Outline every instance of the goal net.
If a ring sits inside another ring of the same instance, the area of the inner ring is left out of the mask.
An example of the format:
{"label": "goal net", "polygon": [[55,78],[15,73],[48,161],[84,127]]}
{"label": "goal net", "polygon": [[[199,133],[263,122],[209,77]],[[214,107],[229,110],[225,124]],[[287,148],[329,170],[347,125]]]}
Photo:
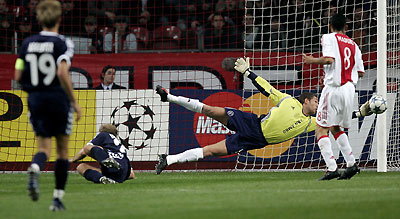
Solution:
{"label": "goal net", "polygon": [[[315,57],[321,56],[321,48],[320,39],[322,35],[329,32],[328,26],[330,17],[335,13],[342,13],[346,16],[348,27],[346,34],[356,42],[362,51],[365,70],[365,76],[357,83],[354,110],[371,97],[377,90],[377,41],[386,39],[377,37],[377,1],[348,1],[344,0],[336,1],[312,1],[296,0],[280,1],[270,0],[252,1],[246,1],[245,56],[251,57],[251,65],[254,72],[267,80],[278,89],[291,95],[297,97],[303,92],[312,92],[320,94],[322,87],[323,70],[322,66],[302,64],[302,53],[311,54]],[[367,168],[377,168],[377,148],[385,146],[377,142],[376,133],[383,128],[387,137],[387,164],[389,168],[399,168],[399,148],[399,89],[399,32],[399,1],[388,1],[387,6],[387,78],[387,95],[388,109],[384,116],[387,122],[387,127],[377,127],[377,119],[375,114],[361,119],[353,119],[350,130],[346,130],[358,165]],[[322,169],[326,168],[313,132],[279,144],[267,146],[261,149],[240,153],[237,160],[236,169]],[[244,80],[243,98],[244,97],[243,109],[258,114],[264,114],[275,105],[268,98],[260,94],[252,84],[250,80]],[[345,162],[333,137],[330,133],[333,151],[339,167],[345,167]]]}
{"label": "goal net", "polygon": [[392,115],[387,115],[387,120],[388,126],[387,130],[389,135],[388,139],[387,148],[387,167],[391,169],[400,169],[400,114],[399,91],[400,81],[399,77],[400,73],[400,7],[400,1],[387,1],[387,46],[388,54],[387,52],[388,59],[387,63],[388,67],[387,76],[387,92],[393,107],[393,111]]}
{"label": "goal net", "polygon": [[[154,91],[155,85],[162,85],[173,94],[198,99],[208,105],[236,108],[258,114],[265,114],[273,106],[271,101],[256,90],[250,81],[234,71],[232,64],[236,58],[245,55],[250,57],[253,71],[266,79],[278,89],[296,97],[304,91],[321,93],[323,70],[320,66],[302,64],[302,53],[311,54],[316,57],[321,55],[320,37],[328,31],[329,18],[333,13],[342,12],[347,16],[349,28],[346,34],[355,40],[362,50],[366,73],[357,86],[354,110],[378,91],[377,74],[377,43],[384,39],[378,38],[377,0],[361,0],[213,0],[191,1],[133,1],[129,0],[109,1],[105,4],[100,1],[64,0],[60,32],[75,43],[75,52],[70,72],[76,98],[83,111],[83,119],[74,124],[69,146],[69,158],[74,155],[95,136],[101,123],[113,123],[118,126],[120,140],[128,149],[128,156],[135,170],[153,170],[159,154],[176,154],[192,148],[201,147],[219,142],[232,132],[218,122],[199,113],[193,113],[176,104],[161,103]],[[37,143],[28,118],[27,94],[19,89],[18,85],[14,80],[14,67],[17,51],[23,39],[40,31],[34,12],[37,1],[8,1],[0,6],[1,27],[0,42],[0,146],[0,171],[25,171],[37,149]],[[378,126],[376,115],[353,120],[351,129],[347,130],[354,153],[361,167],[377,168],[377,151],[382,144],[377,142],[377,133],[383,129],[387,137],[387,167],[399,168],[400,121],[399,117],[400,43],[400,7],[398,1],[387,1],[387,67],[386,71],[388,110],[383,116],[386,120],[386,129]],[[314,132],[277,145],[271,145],[261,149],[224,157],[209,157],[200,161],[169,166],[168,170],[201,169],[307,169],[324,169],[325,165],[315,141]],[[126,88],[119,90],[95,90],[102,84],[100,75],[105,65],[112,65],[116,69],[115,83]],[[55,158],[55,141],[46,170],[53,170]],[[340,168],[344,165],[344,160],[334,143],[333,148]],[[82,162],[94,162],[93,158],[85,158]],[[77,164],[71,164],[72,171]]]}

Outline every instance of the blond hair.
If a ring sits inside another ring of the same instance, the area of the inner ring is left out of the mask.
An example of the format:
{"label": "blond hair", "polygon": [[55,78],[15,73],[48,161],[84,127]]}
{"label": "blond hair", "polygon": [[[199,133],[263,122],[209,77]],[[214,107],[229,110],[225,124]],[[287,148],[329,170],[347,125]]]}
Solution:
{"label": "blond hair", "polygon": [[106,132],[112,134],[117,137],[118,135],[118,131],[115,125],[109,124],[104,124],[100,126],[99,131],[100,132]]}
{"label": "blond hair", "polygon": [[61,9],[61,5],[59,1],[51,0],[43,0],[45,1],[41,1],[37,7],[36,12],[37,10],[37,18],[39,22],[42,26],[47,28],[51,28],[55,27],[59,20],[61,16],[62,11]]}

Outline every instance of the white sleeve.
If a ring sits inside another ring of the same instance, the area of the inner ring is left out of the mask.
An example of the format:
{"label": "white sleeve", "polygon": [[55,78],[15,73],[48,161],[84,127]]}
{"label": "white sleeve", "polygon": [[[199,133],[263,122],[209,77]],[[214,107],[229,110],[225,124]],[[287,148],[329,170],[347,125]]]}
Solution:
{"label": "white sleeve", "polygon": [[112,35],[114,34],[110,33],[107,33],[104,38],[104,41],[103,48],[105,52],[111,52],[112,50],[112,40],[113,36]]}
{"label": "white sleeve", "polygon": [[57,65],[59,65],[64,59],[67,63],[69,67],[71,64],[71,60],[74,54],[74,42],[67,38],[66,37],[65,42],[67,48],[65,52],[57,58]]}
{"label": "white sleeve", "polygon": [[363,61],[362,58],[362,54],[358,46],[356,44],[356,52],[355,56],[356,64],[356,68],[357,72],[365,72],[364,69]]}
{"label": "white sleeve", "polygon": [[333,43],[334,43],[332,39],[331,35],[327,34],[324,34],[321,39],[322,49],[322,53],[323,57],[328,57],[335,58],[334,46]]}

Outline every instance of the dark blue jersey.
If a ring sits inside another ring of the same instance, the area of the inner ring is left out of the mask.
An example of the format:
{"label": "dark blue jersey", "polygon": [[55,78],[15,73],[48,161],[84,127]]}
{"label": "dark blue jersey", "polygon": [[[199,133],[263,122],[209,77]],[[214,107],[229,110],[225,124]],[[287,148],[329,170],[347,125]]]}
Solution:
{"label": "dark blue jersey", "polygon": [[57,76],[57,67],[64,59],[70,66],[74,51],[74,45],[72,41],[59,34],[52,32],[43,31],[38,34],[27,38],[23,41],[19,50],[19,58],[24,61],[24,67],[20,81],[23,89],[28,92],[56,90],[61,90],[62,88]]}
{"label": "dark blue jersey", "polygon": [[103,147],[110,157],[114,158],[120,165],[120,171],[116,172],[102,166],[102,174],[121,183],[126,180],[129,176],[131,171],[131,164],[127,156],[127,152],[125,147],[121,143],[115,136],[109,133],[105,132],[100,132],[95,138],[91,140],[88,144],[92,144],[96,146],[100,146]]}
{"label": "dark blue jersey", "polygon": [[120,152],[124,154],[126,157],[126,149],[121,143],[114,135],[107,132],[100,132],[88,143],[96,146],[100,146],[104,148],[104,149],[108,149],[115,152]]}

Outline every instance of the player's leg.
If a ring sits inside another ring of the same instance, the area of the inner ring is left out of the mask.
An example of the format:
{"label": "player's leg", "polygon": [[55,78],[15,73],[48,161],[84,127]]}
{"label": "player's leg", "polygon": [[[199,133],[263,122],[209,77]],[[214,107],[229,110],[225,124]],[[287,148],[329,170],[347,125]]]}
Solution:
{"label": "player's leg", "polygon": [[110,157],[109,156],[107,152],[101,147],[99,146],[89,145],[85,145],[83,149],[85,154],[93,158],[97,161],[102,165],[108,168],[115,168],[119,169],[120,167],[120,165],[114,158]]}
{"label": "player's leg", "polygon": [[38,151],[34,156],[31,163],[30,167],[28,169],[28,185],[27,187],[29,196],[33,201],[37,201],[39,198],[39,187],[38,180],[40,172],[40,171],[44,169],[46,162],[50,155],[51,151],[51,138],[47,137],[45,137],[37,136]]}
{"label": "player's leg", "polygon": [[[355,175],[355,174],[360,172],[360,170],[355,162],[355,158],[353,155],[351,146],[349,142],[348,137],[339,127],[332,127],[331,130],[334,135],[336,140],[343,155],[346,161],[347,167],[345,171],[341,175],[340,179],[349,179]],[[352,118],[352,111],[354,103],[355,86],[350,82],[340,87],[341,92],[343,101],[343,107],[341,111],[342,113],[342,119],[341,126],[349,128],[351,126]]]}
{"label": "player's leg", "polygon": [[60,134],[56,136],[57,152],[57,159],[55,163],[55,179],[56,185],[53,194],[53,202],[49,209],[52,211],[61,211],[66,209],[62,202],[62,199],[65,193],[65,188],[68,176],[69,163],[68,158],[68,151],[69,135]]}
{"label": "player's leg", "polygon": [[331,131],[334,136],[339,147],[346,162],[347,167],[346,169],[341,175],[338,179],[341,180],[345,179],[349,179],[355,175],[355,174],[360,172],[360,170],[358,166],[355,162],[355,158],[352,152],[352,149],[349,142],[348,137],[345,132],[340,129],[340,127],[336,126],[338,127],[333,127],[332,126]]}
{"label": "player's leg", "polygon": [[193,112],[203,113],[203,114],[220,122],[225,125],[227,124],[228,117],[225,112],[225,109],[221,107],[215,107],[206,105],[198,100],[197,99],[193,99],[181,96],[176,96],[168,93],[165,89],[158,85],[157,84],[156,91],[160,96],[161,97],[161,101],[174,103],[180,105]]}
{"label": "player's leg", "polygon": [[334,135],[336,141],[339,146],[340,151],[341,149],[342,155],[343,155],[347,165],[347,167],[352,167],[355,163],[355,157],[353,156],[352,149],[349,142],[348,137],[344,131],[338,126],[335,126],[330,128],[331,133]]}
{"label": "player's leg", "polygon": [[187,162],[196,161],[203,158],[211,156],[218,156],[227,155],[227,151],[225,142],[227,140],[223,140],[219,142],[211,145],[206,146],[203,148],[197,148],[191,149],[175,155],[169,155],[167,158],[167,165],[170,165],[176,163],[182,163]]}
{"label": "player's leg", "polygon": [[227,126],[227,122],[229,117],[228,117],[226,113],[225,108],[212,106],[204,105],[202,111],[203,114],[218,121],[219,122],[224,125]]}
{"label": "player's leg", "polygon": [[94,167],[84,163],[82,163],[78,165],[77,168],[78,173],[82,175],[86,180],[96,183],[109,184],[113,184],[117,183],[113,180],[107,177],[102,174],[101,169]]}
{"label": "player's leg", "polygon": [[315,132],[319,148],[328,169],[324,176],[319,180],[330,180],[339,177],[340,175],[338,171],[336,162],[331,146],[331,142],[328,135],[329,127],[338,124],[338,120],[342,117],[338,116],[338,109],[342,104],[340,102],[341,98],[337,98],[340,94],[336,87],[325,86],[322,91],[319,102],[316,119],[317,127]]}
{"label": "player's leg", "polygon": [[219,142],[211,145],[209,145],[203,148],[198,148],[190,149],[181,153],[174,155],[160,155],[159,163],[156,166],[156,173],[159,174],[166,168],[166,166],[176,163],[183,163],[188,162],[197,161],[200,159],[211,156],[221,156],[226,155],[228,154],[226,146],[226,140],[223,140]]}
{"label": "player's leg", "polygon": [[324,176],[319,179],[320,180],[330,180],[339,177],[340,175],[337,169],[337,165],[333,153],[331,146],[331,142],[329,138],[328,133],[329,128],[318,126],[317,125],[316,131],[317,143],[319,147],[324,160],[328,168],[328,169]]}

